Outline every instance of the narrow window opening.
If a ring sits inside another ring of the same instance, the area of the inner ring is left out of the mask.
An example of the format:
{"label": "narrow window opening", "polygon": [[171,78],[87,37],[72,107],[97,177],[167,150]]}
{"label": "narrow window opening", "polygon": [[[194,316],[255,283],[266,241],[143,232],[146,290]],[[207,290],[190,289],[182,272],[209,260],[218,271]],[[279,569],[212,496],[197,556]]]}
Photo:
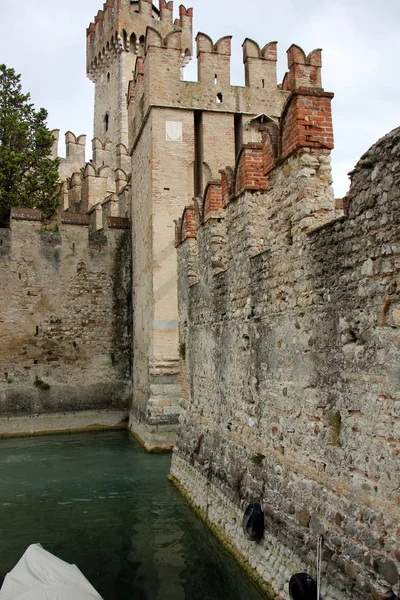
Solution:
{"label": "narrow window opening", "polygon": [[109,128],[109,116],[107,113],[104,118],[104,122],[105,132],[107,132]]}
{"label": "narrow window opening", "polygon": [[237,157],[242,147],[243,143],[243,119],[241,114],[235,114],[234,117],[234,125],[235,147],[235,157]]}
{"label": "narrow window opening", "polygon": [[145,40],[145,36],[143,35],[141,36],[140,36],[139,40],[140,56],[143,57],[144,57]]}
{"label": "narrow window opening", "polygon": [[222,93],[218,93],[216,98],[216,102],[218,103],[222,103],[223,101],[223,97]]}
{"label": "narrow window opening", "polygon": [[3,246],[3,240],[0,240],[0,246]]}
{"label": "narrow window opening", "polygon": [[262,88],[265,88],[265,81],[263,77],[262,82]]}
{"label": "narrow window opening", "polygon": [[110,81],[110,73],[107,73],[107,83],[111,82]]}
{"label": "narrow window opening", "polygon": [[38,336],[39,334],[39,326],[36,326],[36,331],[35,336]]}
{"label": "narrow window opening", "polygon": [[215,74],[214,79],[214,84],[217,85],[218,83],[218,78],[217,74]]}
{"label": "narrow window opening", "polygon": [[19,280],[21,280],[22,276],[21,277],[21,273],[18,274]]}
{"label": "narrow window opening", "polygon": [[75,243],[73,243],[72,246],[72,252],[75,253]]}
{"label": "narrow window opening", "polygon": [[135,33],[132,33],[130,37],[129,51],[135,54],[137,53],[137,39]]}
{"label": "narrow window opening", "polygon": [[202,111],[194,111],[194,140],[195,150],[194,173],[194,196],[200,196],[203,192],[203,157],[204,153],[203,142],[203,115]]}

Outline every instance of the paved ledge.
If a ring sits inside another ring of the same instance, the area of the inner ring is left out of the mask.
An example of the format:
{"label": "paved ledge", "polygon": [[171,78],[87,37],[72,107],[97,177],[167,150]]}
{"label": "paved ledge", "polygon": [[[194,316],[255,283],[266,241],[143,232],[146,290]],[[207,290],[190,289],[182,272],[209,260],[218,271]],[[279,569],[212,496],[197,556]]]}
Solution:
{"label": "paved ledge", "polygon": [[171,452],[174,446],[176,438],[178,425],[151,425],[136,420],[136,417],[130,414],[129,421],[129,425],[128,429],[133,436],[147,452],[154,453]]}
{"label": "paved ledge", "polygon": [[18,437],[59,433],[69,433],[82,431],[116,429],[122,429],[127,428],[128,411],[124,410],[117,410],[113,411],[88,411],[65,413],[47,414],[18,417],[0,417],[0,438]]}

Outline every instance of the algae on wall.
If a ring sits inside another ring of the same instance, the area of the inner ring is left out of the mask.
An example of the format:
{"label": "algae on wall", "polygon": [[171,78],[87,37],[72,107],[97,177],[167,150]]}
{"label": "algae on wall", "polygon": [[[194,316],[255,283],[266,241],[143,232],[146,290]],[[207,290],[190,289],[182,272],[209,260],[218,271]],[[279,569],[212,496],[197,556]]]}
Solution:
{"label": "algae on wall", "polygon": [[[11,431],[4,419],[39,415],[43,417],[65,412],[65,427],[69,429],[68,414],[95,411],[91,418],[102,426],[99,411],[114,411],[117,422],[126,416],[130,397],[130,373],[131,357],[130,334],[131,325],[130,234],[128,230],[114,230],[89,234],[87,226],[62,224],[57,232],[43,230],[38,214],[34,211],[25,218],[23,214],[11,220],[11,230],[1,230],[0,274],[2,285],[0,293],[0,311],[2,315],[0,354],[0,433]],[[36,428],[35,423],[21,422],[21,427]]]}

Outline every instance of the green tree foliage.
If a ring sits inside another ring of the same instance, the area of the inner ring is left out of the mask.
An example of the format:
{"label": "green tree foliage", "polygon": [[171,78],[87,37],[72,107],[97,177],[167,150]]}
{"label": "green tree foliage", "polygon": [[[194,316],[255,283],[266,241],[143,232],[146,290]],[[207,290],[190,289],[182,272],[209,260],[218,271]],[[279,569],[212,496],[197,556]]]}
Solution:
{"label": "green tree foliage", "polygon": [[57,211],[59,200],[58,159],[51,159],[50,155],[53,142],[53,137],[46,125],[47,113],[42,107],[38,112],[30,102],[30,94],[23,94],[19,75],[1,63],[0,68],[0,226],[7,225],[9,209],[14,206],[40,209],[44,218],[49,218]]}

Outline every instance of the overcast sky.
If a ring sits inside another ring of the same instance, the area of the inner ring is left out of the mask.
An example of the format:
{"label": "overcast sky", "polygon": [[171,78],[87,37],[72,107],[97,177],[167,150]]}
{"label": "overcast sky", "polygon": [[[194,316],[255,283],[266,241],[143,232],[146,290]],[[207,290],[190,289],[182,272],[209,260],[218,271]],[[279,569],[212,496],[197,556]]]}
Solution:
{"label": "overcast sky", "polygon": [[[333,155],[334,188],[337,197],[344,195],[348,187],[347,175],[362,154],[380,137],[400,124],[400,79],[398,73],[400,50],[400,0],[320,0],[314,3],[295,0],[193,0],[190,4],[194,9],[194,32],[203,31],[215,40],[225,35],[233,35],[232,68],[232,83],[241,86],[244,82],[241,45],[245,37],[253,38],[261,46],[276,39],[279,43],[278,80],[282,80],[286,67],[286,50],[293,43],[300,45],[307,54],[314,48],[323,48],[323,85],[325,90],[334,92],[333,109],[335,148]],[[13,0],[0,0],[0,61],[21,73],[24,90],[29,91],[37,108],[43,105],[49,112],[49,128],[59,128],[62,134],[69,130],[78,135],[84,133],[92,139],[92,110],[94,85],[85,77],[86,28],[102,4],[97,0]],[[60,155],[65,150],[60,143]]]}

